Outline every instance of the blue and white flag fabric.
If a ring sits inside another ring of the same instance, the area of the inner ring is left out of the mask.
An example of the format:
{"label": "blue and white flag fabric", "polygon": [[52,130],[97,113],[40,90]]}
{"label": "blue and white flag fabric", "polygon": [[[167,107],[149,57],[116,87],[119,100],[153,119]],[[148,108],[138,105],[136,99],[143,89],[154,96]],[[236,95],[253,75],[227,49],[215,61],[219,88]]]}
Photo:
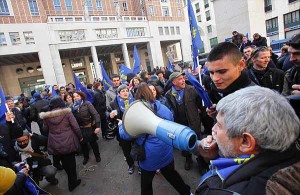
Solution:
{"label": "blue and white flag fabric", "polygon": [[126,83],[127,81],[127,74],[132,73],[132,70],[128,68],[128,67],[123,64],[121,64],[121,66],[119,68],[120,72],[120,76],[122,80],[122,83]]}
{"label": "blue and white flag fabric", "polygon": [[51,89],[52,97],[54,97],[58,95],[55,89],[54,90],[54,86],[53,85]]}
{"label": "blue and white flag fabric", "polygon": [[202,99],[204,103],[207,108],[210,108],[212,105],[211,101],[206,91],[205,90],[198,81],[192,74],[187,71],[185,71],[185,74],[190,82],[194,87],[198,94]]}
{"label": "blue and white flag fabric", "polygon": [[168,64],[167,69],[172,72],[174,72],[173,66],[168,58]]}
{"label": "blue and white flag fabric", "polygon": [[193,70],[194,72],[198,66],[198,59],[197,61],[198,56],[198,52],[202,47],[203,49],[203,43],[201,39],[200,34],[196,20],[193,8],[191,2],[191,0],[188,0],[188,15],[189,19],[190,29],[192,40],[193,59],[194,63]]}
{"label": "blue and white flag fabric", "polygon": [[108,76],[105,70],[102,62],[100,60],[99,64],[101,68],[103,77],[102,84],[103,82],[103,86],[106,91],[112,86],[113,86],[113,84],[109,77]]}
{"label": "blue and white flag fabric", "polygon": [[6,115],[5,117],[6,110],[5,101],[5,97],[3,92],[1,88],[0,89],[0,125],[3,124],[7,123],[6,122]]}
{"label": "blue and white flag fabric", "polygon": [[135,44],[134,48],[134,52],[133,56],[134,60],[133,70],[131,71],[135,74],[138,74],[140,71],[141,62],[140,60],[136,46]]}
{"label": "blue and white flag fabric", "polygon": [[87,96],[87,100],[92,103],[94,102],[94,99],[92,95],[81,83],[75,73],[73,73],[73,75],[74,77],[76,90],[84,92]]}

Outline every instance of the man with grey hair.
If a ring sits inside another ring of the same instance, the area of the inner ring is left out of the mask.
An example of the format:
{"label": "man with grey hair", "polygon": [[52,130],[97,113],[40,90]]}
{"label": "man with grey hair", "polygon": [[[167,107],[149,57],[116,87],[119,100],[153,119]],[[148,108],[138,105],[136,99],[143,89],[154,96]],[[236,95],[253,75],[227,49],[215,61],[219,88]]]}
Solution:
{"label": "man with grey hair", "polygon": [[[237,91],[221,99],[218,103],[216,108],[217,112],[217,122],[213,128],[213,137],[209,136],[201,141],[204,145],[208,145],[215,139],[218,147],[212,150],[204,150],[202,146],[199,147],[200,154],[204,157],[212,159],[209,172],[203,175],[197,189],[196,194],[213,194],[230,194],[234,192],[241,194],[266,194],[266,186],[268,181],[274,173],[295,163],[300,161],[300,155],[295,145],[295,141],[299,135],[300,122],[297,116],[287,100],[279,94],[269,89],[256,86],[252,86]],[[290,182],[287,178],[285,182]]]}

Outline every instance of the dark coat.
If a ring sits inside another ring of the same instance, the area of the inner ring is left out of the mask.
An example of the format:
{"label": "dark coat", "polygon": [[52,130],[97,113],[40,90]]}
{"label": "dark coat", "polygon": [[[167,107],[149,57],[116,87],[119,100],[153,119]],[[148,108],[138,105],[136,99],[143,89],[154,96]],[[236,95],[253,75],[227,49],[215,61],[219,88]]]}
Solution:
{"label": "dark coat", "polygon": [[48,150],[49,154],[58,155],[67,154],[78,151],[80,147],[79,141],[82,137],[78,124],[75,118],[72,113],[70,108],[66,108],[62,109],[59,109],[47,112],[40,113],[40,116],[44,121],[43,131],[49,132],[48,139]]}
{"label": "dark coat", "polygon": [[233,42],[236,46],[240,47],[241,43],[242,43],[242,39],[244,35],[240,33],[236,33],[238,34],[236,36],[232,36],[232,44]]}
{"label": "dark coat", "polygon": [[253,43],[249,40],[248,39],[246,43],[242,42],[240,45],[240,50],[242,54],[244,51],[243,52],[244,48],[248,47],[246,46],[251,46],[252,44]]}
{"label": "dark coat", "polygon": [[16,160],[16,153],[13,147],[13,142],[12,140],[22,136],[23,134],[23,130],[21,126],[20,126],[16,123],[6,122],[8,123],[0,125],[0,138],[1,136],[0,142],[2,143],[3,147],[3,151],[7,153],[7,158],[9,161],[11,163]]}
{"label": "dark coat", "polygon": [[250,79],[247,71],[242,71],[241,75],[229,86],[226,89],[222,90],[217,89],[210,77],[205,77],[204,82],[203,81],[206,90],[207,90],[209,96],[212,103],[216,104],[224,97],[240,89],[250,86],[254,86],[256,84],[250,80],[252,79]]}
{"label": "dark coat", "polygon": [[296,84],[300,84],[300,67],[299,67],[294,66],[287,71],[286,71],[284,79],[284,82],[282,94],[285,95],[291,95],[292,87],[292,85]]}
{"label": "dark coat", "polygon": [[39,116],[39,112],[40,114],[44,108],[48,106],[49,106],[49,101],[44,99],[37,99],[31,106],[30,104],[29,113],[29,119],[30,121],[34,121],[36,122],[40,120],[41,120]]}
{"label": "dark coat", "polygon": [[73,112],[76,119],[80,127],[85,126],[91,124],[91,123],[95,125],[93,126],[96,128],[100,128],[100,116],[94,107],[90,102],[86,101],[84,101],[79,107],[76,111]]}
{"label": "dark coat", "polygon": [[24,184],[27,178],[27,177],[24,173],[20,172],[19,172],[15,175],[17,176],[15,181],[13,185],[8,191],[3,194],[6,195],[21,195],[25,194],[23,192]]}
{"label": "dark coat", "polygon": [[[279,170],[286,167],[292,165],[300,160],[299,152],[294,145],[291,148],[283,152],[269,151],[265,151],[257,155],[246,163],[242,165],[236,170],[231,173],[222,183],[221,179],[217,176],[214,176],[207,179],[198,189],[202,192],[209,188],[215,188],[224,189],[239,193],[239,194],[248,195],[258,194],[262,195],[266,194],[266,185],[271,176]],[[223,193],[219,192],[218,194],[222,195]]]}
{"label": "dark coat", "polygon": [[282,69],[283,67],[283,66],[285,59],[290,55],[286,54],[282,54],[278,59],[276,65],[276,66],[278,69]]}
{"label": "dark coat", "polygon": [[284,78],[284,74],[285,75],[283,71],[275,68],[271,68],[267,67],[265,72],[266,73],[262,74],[258,71],[256,71],[253,67],[249,69],[249,78],[256,84],[260,86],[268,88],[274,90],[279,91],[277,92],[281,93],[283,89]]}
{"label": "dark coat", "polygon": [[252,45],[254,45],[258,47],[266,46],[267,48],[267,39],[265,37],[261,37],[261,35],[258,39],[254,39],[252,42]]}
{"label": "dark coat", "polygon": [[[200,115],[202,107],[201,103],[202,101],[200,97],[198,95],[196,91],[193,86],[186,85],[184,92],[183,101],[185,107],[185,111],[186,117],[188,121],[188,125],[191,129],[195,131],[198,136],[200,136],[201,132],[201,122]],[[175,123],[178,119],[177,120],[178,115],[177,111],[178,111],[175,97],[172,94],[172,89],[171,89],[166,93],[165,97],[166,97],[171,108],[174,114]]]}
{"label": "dark coat", "polygon": [[105,117],[106,107],[106,98],[105,94],[101,91],[97,89],[95,89],[94,92],[94,102],[93,104],[95,108],[99,114],[101,118],[104,117]]}

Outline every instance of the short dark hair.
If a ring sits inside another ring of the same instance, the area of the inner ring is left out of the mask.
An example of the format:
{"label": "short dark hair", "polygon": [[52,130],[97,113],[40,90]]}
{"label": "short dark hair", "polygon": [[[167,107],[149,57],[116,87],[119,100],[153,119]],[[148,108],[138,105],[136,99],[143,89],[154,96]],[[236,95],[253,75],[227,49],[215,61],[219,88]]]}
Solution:
{"label": "short dark hair", "polygon": [[65,86],[61,86],[60,89],[61,91],[61,89],[65,89],[66,87]]}
{"label": "short dark hair", "polygon": [[296,35],[289,41],[289,46],[290,46],[295,49],[298,50],[300,49],[300,33]]}
{"label": "short dark hair", "polygon": [[211,50],[207,58],[207,62],[211,62],[223,59],[226,56],[228,56],[232,61],[234,65],[238,64],[238,62],[242,59],[242,55],[239,49],[235,44],[228,42],[224,42],[220,43],[215,47]]}
{"label": "short dark hair", "polygon": [[84,92],[80,91],[77,91],[73,93],[76,93],[80,96],[83,101],[86,101],[87,97],[87,96]]}
{"label": "short dark hair", "polygon": [[120,80],[120,75],[114,74],[112,74],[111,77],[111,79],[115,78],[119,78]]}
{"label": "short dark hair", "polygon": [[146,84],[148,83],[142,82],[138,87],[135,97],[135,99],[139,100],[143,100],[153,102],[151,103],[155,102],[155,97],[154,97],[152,92],[148,85]]}
{"label": "short dark hair", "polygon": [[63,101],[61,97],[57,96],[55,97],[53,97],[50,101],[49,106],[51,110],[58,108],[64,108],[66,106],[64,101]]}

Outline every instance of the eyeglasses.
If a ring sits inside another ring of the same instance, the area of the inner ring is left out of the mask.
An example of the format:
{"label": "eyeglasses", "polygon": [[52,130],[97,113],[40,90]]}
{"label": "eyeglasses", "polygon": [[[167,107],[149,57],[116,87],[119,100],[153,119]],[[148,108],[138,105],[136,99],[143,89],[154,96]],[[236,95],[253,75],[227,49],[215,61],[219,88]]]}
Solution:
{"label": "eyeglasses", "polygon": [[17,140],[18,145],[19,144],[28,143],[29,139],[24,139],[26,140]]}
{"label": "eyeglasses", "polygon": [[261,47],[259,47],[254,50],[251,55],[251,58],[256,56],[259,52],[267,50],[270,50],[265,46]]}

